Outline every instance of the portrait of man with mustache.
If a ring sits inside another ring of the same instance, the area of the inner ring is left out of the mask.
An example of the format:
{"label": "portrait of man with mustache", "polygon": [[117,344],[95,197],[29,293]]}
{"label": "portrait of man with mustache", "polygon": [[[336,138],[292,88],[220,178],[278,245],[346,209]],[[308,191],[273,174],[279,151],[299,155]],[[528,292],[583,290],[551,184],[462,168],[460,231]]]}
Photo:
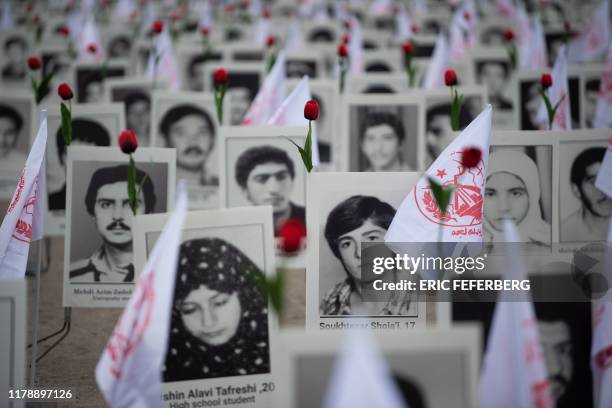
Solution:
{"label": "portrait of man with mustache", "polygon": [[177,179],[185,179],[189,185],[212,186],[218,186],[219,182],[217,175],[210,172],[206,165],[214,146],[216,129],[213,120],[207,112],[201,108],[191,104],[181,104],[168,110],[160,121],[159,130],[164,139],[166,147],[177,148]]}
{"label": "portrait of man with mustache", "polygon": [[[103,243],[91,256],[72,263],[70,269],[70,282],[100,282],[125,283],[134,281],[133,250],[131,227],[134,215],[129,205],[127,183],[128,165],[118,165],[97,169],[92,176],[85,197],[85,205],[88,214],[93,217],[98,232]],[[138,205],[137,214],[151,213],[155,207],[156,199],[153,182],[148,174],[136,168],[136,186],[142,186],[137,197]]]}

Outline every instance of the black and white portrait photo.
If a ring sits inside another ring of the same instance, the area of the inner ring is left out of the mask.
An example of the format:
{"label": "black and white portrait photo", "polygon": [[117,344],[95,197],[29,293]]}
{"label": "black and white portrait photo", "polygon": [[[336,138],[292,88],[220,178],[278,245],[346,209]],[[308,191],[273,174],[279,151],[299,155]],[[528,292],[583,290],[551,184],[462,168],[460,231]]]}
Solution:
{"label": "black and white portrait photo", "polygon": [[35,126],[32,109],[34,103],[31,97],[27,95],[17,96],[12,96],[5,93],[0,95],[0,197],[7,199],[11,198],[14,192],[16,181],[24,168],[27,157],[33,125]]}
{"label": "black and white portrait photo", "polygon": [[170,194],[174,194],[174,180],[169,178],[174,175],[173,150],[159,150],[139,149],[135,155],[136,169],[136,208],[135,213],[130,204],[128,192],[128,161],[122,159],[119,148],[69,146],[68,151],[68,180],[64,291],[64,304],[95,306],[116,306],[116,304],[106,304],[104,299],[84,298],[74,288],[84,284],[134,284],[137,272],[134,267],[132,230],[135,214],[148,214],[169,211]]}
{"label": "black and white portrait photo", "polygon": [[364,104],[356,105],[349,105],[349,142],[348,146],[349,154],[349,171],[379,172],[386,171],[413,171],[418,168],[419,120],[419,112],[420,106],[416,103],[369,105]]}
{"label": "black and white portrait photo", "polygon": [[[225,206],[230,207],[269,205],[273,206],[273,218],[275,231],[289,219],[297,219],[305,224],[305,206],[306,196],[305,169],[298,151],[285,137],[275,136],[254,136],[238,137],[236,129],[231,129],[232,135],[223,139],[225,144],[224,149],[225,197]],[[304,144],[305,132],[298,137],[291,135],[286,136],[300,145]],[[302,128],[295,128],[292,132],[299,133]]]}
{"label": "black and white portrait photo", "polygon": [[203,54],[199,48],[199,52],[191,52],[180,54],[184,65],[183,71],[184,84],[186,90],[201,92],[205,90],[205,67],[207,63],[218,61],[221,61],[223,57],[222,53],[211,51]]}
{"label": "black and white portrait photo", "polygon": [[[520,102],[519,116],[520,130],[539,130],[537,123],[538,113],[540,106],[543,102],[538,90],[540,86],[539,78],[532,77],[523,77],[518,79],[518,98]],[[580,120],[580,81],[578,76],[569,74],[568,79],[570,106],[570,112],[573,129],[579,128]]]}
{"label": "black and white portrait photo", "polygon": [[181,244],[172,312],[171,328],[163,378],[165,382],[172,382],[270,373],[270,367],[267,301],[256,284],[257,277],[263,277],[264,273],[257,264],[234,245],[221,238],[201,238],[186,241]]}
{"label": "black and white portrait photo", "polygon": [[104,95],[105,97],[104,86],[105,80],[109,78],[117,78],[124,77],[127,71],[126,67],[114,65],[110,65],[103,68],[101,66],[89,65],[75,66],[75,79],[77,91],[77,102],[82,103],[97,103],[104,102]]}
{"label": "black and white portrait photo", "polygon": [[582,100],[583,104],[583,111],[584,118],[583,123],[583,127],[590,128],[594,128],[593,122],[595,118],[595,115],[599,93],[601,80],[597,77],[598,78],[584,78],[582,85],[583,87],[583,96]]}
{"label": "black and white portrait photo", "polygon": [[[425,136],[426,158],[425,162],[426,166],[430,165],[459,133],[452,130],[451,121],[451,106],[447,95],[442,96],[438,91],[429,91],[425,98]],[[466,89],[465,91],[460,91],[464,96],[459,115],[459,130],[464,130],[484,108],[485,99],[485,95],[470,95]]]}
{"label": "black and white portrait photo", "polygon": [[185,180],[188,187],[191,205],[198,208],[218,208],[218,191],[219,179],[218,175],[217,122],[214,101],[212,97],[186,93],[169,95],[164,93],[155,93],[154,98],[154,115],[156,122],[156,146],[176,148],[177,154],[177,178]]}
{"label": "black and white portrait photo", "polygon": [[[125,123],[121,105],[115,104],[100,104],[82,105],[73,105],[72,124],[72,146],[110,146],[116,143],[116,139],[120,131],[124,129]],[[52,111],[48,117],[48,141],[46,161],[47,175],[47,202],[48,210],[58,217],[63,217],[66,206],[66,183],[67,153],[61,125],[60,111]],[[60,233],[64,231],[57,231],[52,234]],[[48,231],[54,231],[53,226]]]}
{"label": "black and white portrait photo", "polygon": [[109,89],[107,92],[112,102],[122,102],[124,106],[126,126],[126,128],[135,132],[138,138],[140,146],[151,147],[151,117],[152,101],[151,80],[140,80],[134,81],[126,79],[110,79],[105,84]]}
{"label": "black and white portrait photo", "polygon": [[578,242],[601,241],[606,240],[610,216],[612,215],[612,199],[593,185],[606,151],[606,139],[602,139],[599,143],[588,140],[584,140],[584,136],[577,132],[575,138],[582,141],[564,142],[560,144],[560,236],[560,242]]}
{"label": "black and white portrait photo", "polygon": [[[241,123],[252,101],[255,97],[259,89],[263,76],[260,65],[256,64],[255,68],[251,69],[238,68],[234,69],[226,65],[228,72],[228,78],[227,89],[225,95],[225,99],[228,103],[229,111],[224,113],[224,121],[228,121],[229,125],[236,126]],[[208,89],[213,89],[214,85],[214,69],[219,66],[206,66],[209,78]],[[234,65],[240,67],[244,65]]]}
{"label": "black and white portrait photo", "polygon": [[483,211],[484,241],[489,243],[494,242],[504,242],[502,223],[505,217],[510,217],[517,227],[522,242],[538,245],[550,246],[552,241],[552,146],[491,146],[487,172]]}
{"label": "black and white portrait photo", "polygon": [[112,59],[123,58],[131,58],[132,43],[132,39],[129,34],[130,33],[125,32],[125,33],[120,32],[112,35],[108,40],[106,46],[108,57]]}
{"label": "black and white portrait photo", "polygon": [[23,83],[27,78],[28,68],[26,62],[28,57],[29,45],[29,41],[25,33],[16,32],[3,32],[2,39],[2,63],[0,63],[1,82],[6,85],[13,83]]}
{"label": "black and white portrait photo", "polygon": [[486,86],[489,102],[492,106],[494,110],[507,111],[513,109],[513,101],[507,95],[509,82],[511,71],[510,63],[505,59],[491,59],[487,60],[479,59],[475,61],[476,77],[477,83]]}
{"label": "black and white portrait photo", "polygon": [[289,56],[287,57],[285,66],[287,78],[296,78],[300,79],[304,76],[307,76],[312,79],[321,76],[321,66],[317,59],[314,58],[296,57]]}

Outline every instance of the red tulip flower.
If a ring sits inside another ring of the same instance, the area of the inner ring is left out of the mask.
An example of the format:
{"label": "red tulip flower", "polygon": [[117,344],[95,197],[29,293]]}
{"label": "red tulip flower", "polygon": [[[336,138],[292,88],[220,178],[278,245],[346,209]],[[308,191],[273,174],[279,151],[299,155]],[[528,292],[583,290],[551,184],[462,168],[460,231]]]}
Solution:
{"label": "red tulip flower", "polygon": [[71,100],[74,96],[73,92],[70,86],[66,83],[63,83],[58,86],[58,94],[62,100],[67,101],[67,100]]}
{"label": "red tulip flower", "polygon": [[30,70],[35,71],[40,69],[42,65],[41,60],[37,57],[31,57],[27,59],[27,63]]}
{"label": "red tulip flower", "polygon": [[266,42],[267,47],[272,47],[276,44],[276,40],[275,36],[271,35],[267,37]]}
{"label": "red tulip flower", "polygon": [[226,87],[228,80],[228,74],[227,70],[223,68],[218,68],[214,73],[214,95],[218,120],[219,124],[223,124],[223,100],[225,95]]}
{"label": "red tulip flower", "polygon": [[504,37],[506,41],[511,41],[513,40],[515,36],[513,31],[510,29],[506,29],[504,33]]}
{"label": "red tulip flower", "polygon": [[540,79],[540,86],[538,89],[538,91],[545,104],[547,112],[549,129],[552,129],[552,125],[557,111],[561,103],[565,97],[565,94],[558,100],[554,106],[552,104],[546,92],[546,90],[553,85],[553,80],[551,74],[547,73],[543,73]]}
{"label": "red tulip flower", "polygon": [[412,54],[414,51],[414,47],[412,43],[413,42],[407,41],[402,44],[402,49],[405,54]]}
{"label": "red tulip flower", "polygon": [[304,109],[304,117],[308,120],[310,121],[317,120],[319,113],[319,108],[318,104],[316,100],[310,100],[306,102]]}
{"label": "red tulip flower", "polygon": [[451,126],[454,131],[458,131],[460,126],[459,123],[459,117],[463,100],[463,95],[459,95],[456,86],[458,83],[457,75],[454,69],[447,69],[444,74],[444,81],[446,86],[450,87],[451,93]]}
{"label": "red tulip flower", "polygon": [[164,29],[164,25],[163,22],[158,20],[158,21],[153,22],[151,27],[152,31],[156,34],[160,34],[163,30]]}
{"label": "red tulip flower", "polygon": [[450,87],[453,86],[457,85],[458,82],[456,73],[454,69],[449,69],[445,71],[444,76],[444,81],[446,85]]}
{"label": "red tulip flower", "polygon": [[87,51],[92,54],[96,54],[98,50],[98,48],[96,44],[94,43],[90,43],[87,47]]}
{"label": "red tulip flower", "polygon": [[200,32],[203,37],[207,37],[210,33],[210,28],[206,26],[202,27],[201,26]]}
{"label": "red tulip flower", "polygon": [[70,33],[70,31],[68,27],[66,26],[62,26],[58,29],[58,33],[65,37],[68,37]]}
{"label": "red tulip flower", "polygon": [[228,74],[227,70],[223,68],[218,68],[214,73],[214,81],[216,86],[218,86],[225,85],[228,81]]}
{"label": "red tulip flower", "polygon": [[553,82],[551,74],[547,73],[543,74],[542,75],[540,81],[542,88],[547,89],[551,87],[553,83]]}
{"label": "red tulip flower", "polygon": [[277,234],[281,239],[281,247],[284,253],[294,253],[300,250],[302,241],[306,235],[306,229],[304,223],[297,219],[288,219],[279,229]]}
{"label": "red tulip flower", "polygon": [[348,51],[347,46],[343,43],[339,45],[337,49],[338,56],[342,58],[346,58],[348,55]]}
{"label": "red tulip flower", "polygon": [[481,149],[475,146],[471,146],[463,149],[461,156],[461,163],[463,167],[468,168],[473,168],[477,166],[481,160],[482,156],[482,152]]}
{"label": "red tulip flower", "polygon": [[132,130],[125,130],[120,133],[118,143],[119,141],[119,146],[122,152],[126,154],[130,154],[135,152],[138,146],[138,142],[137,138],[135,134]]}

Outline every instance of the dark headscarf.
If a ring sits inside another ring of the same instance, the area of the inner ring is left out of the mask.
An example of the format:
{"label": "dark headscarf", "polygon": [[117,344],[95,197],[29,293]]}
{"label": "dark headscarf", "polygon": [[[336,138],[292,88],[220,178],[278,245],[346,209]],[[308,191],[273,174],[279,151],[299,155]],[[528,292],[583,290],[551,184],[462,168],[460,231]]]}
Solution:
{"label": "dark headscarf", "polygon": [[[173,305],[170,337],[163,376],[165,382],[181,381],[242,375],[258,374],[270,372],[267,304],[261,292],[254,283],[257,276],[262,276],[262,272],[251,260],[232,244],[217,238],[202,238],[186,241],[181,245]],[[180,311],[181,304],[191,291],[198,289],[202,285],[206,285],[209,289],[229,294],[237,292],[241,310],[241,318],[236,332],[232,338],[224,344],[216,346],[207,344],[195,337],[184,327]]]}

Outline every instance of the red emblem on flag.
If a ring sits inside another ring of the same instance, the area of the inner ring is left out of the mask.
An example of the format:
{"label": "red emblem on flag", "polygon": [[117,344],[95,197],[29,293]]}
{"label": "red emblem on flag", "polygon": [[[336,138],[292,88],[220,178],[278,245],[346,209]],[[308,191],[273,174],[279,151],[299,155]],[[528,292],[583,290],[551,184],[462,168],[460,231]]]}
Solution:
{"label": "red emblem on flag", "polygon": [[112,362],[110,370],[112,375],[117,379],[121,377],[123,366],[128,357],[136,348],[142,339],[149,325],[154,303],[154,276],[153,271],[141,276],[132,296],[136,299],[133,304],[129,305],[129,313],[123,315],[107,344],[106,349]]}
{"label": "red emblem on flag", "polygon": [[417,208],[426,219],[434,223],[451,227],[472,227],[482,225],[482,213],[483,197],[482,190],[484,186],[484,164],[481,160],[476,167],[469,169],[463,167],[460,160],[461,151],[451,153],[453,164],[443,169],[437,169],[436,175],[441,178],[442,187],[452,187],[453,191],[446,213],[442,214],[435,200],[430,187],[426,182],[417,184],[413,190]]}

